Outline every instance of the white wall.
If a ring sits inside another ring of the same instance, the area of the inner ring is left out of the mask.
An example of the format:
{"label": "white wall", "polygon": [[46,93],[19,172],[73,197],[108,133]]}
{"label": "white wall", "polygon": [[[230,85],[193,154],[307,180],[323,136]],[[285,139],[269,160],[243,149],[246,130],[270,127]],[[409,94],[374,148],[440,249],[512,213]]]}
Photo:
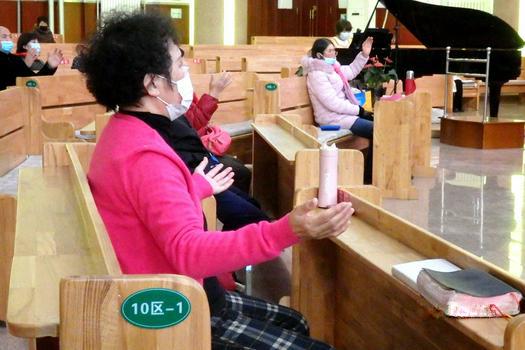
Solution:
{"label": "white wall", "polygon": [[[224,36],[224,0],[195,0],[195,44],[217,44],[222,45]],[[247,44],[247,0],[235,0],[235,21],[234,25],[235,31],[235,44]]]}

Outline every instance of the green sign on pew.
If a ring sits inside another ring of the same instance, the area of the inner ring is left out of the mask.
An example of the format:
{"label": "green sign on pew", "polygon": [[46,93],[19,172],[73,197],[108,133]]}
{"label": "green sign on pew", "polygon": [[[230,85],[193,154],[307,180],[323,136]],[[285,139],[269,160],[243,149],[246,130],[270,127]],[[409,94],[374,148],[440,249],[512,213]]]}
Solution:
{"label": "green sign on pew", "polygon": [[25,85],[30,88],[34,88],[37,87],[37,82],[34,80],[28,80]]}
{"label": "green sign on pew", "polygon": [[127,297],[121,305],[121,313],[125,320],[134,325],[141,328],[154,329],[160,329],[170,327],[180,323],[186,319],[191,311],[191,305],[188,299],[182,294],[173,290],[161,288],[152,288],[138,291]]}
{"label": "green sign on pew", "polygon": [[265,86],[266,90],[271,91],[273,91],[277,89],[277,84],[273,83],[267,83]]}

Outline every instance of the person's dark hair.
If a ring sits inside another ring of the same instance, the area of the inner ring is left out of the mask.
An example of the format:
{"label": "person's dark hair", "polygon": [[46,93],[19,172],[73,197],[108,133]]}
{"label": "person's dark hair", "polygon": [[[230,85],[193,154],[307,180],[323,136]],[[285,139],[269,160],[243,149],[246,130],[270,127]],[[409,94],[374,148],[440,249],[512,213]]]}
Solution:
{"label": "person's dark hair", "polygon": [[36,25],[39,25],[41,21],[42,22],[46,22],[44,23],[49,24],[48,17],[46,16],[38,16],[37,18]]}
{"label": "person's dark hair", "polygon": [[19,53],[27,52],[27,49],[24,48],[31,40],[38,39],[38,37],[36,33],[32,32],[25,32],[20,35],[17,42],[17,48],[16,52]]}
{"label": "person's dark hair", "polygon": [[336,33],[338,36],[341,32],[346,31],[350,32],[352,30],[352,26],[350,22],[349,21],[344,19],[341,19],[336,22]]}
{"label": "person's dark hair", "polygon": [[311,57],[314,58],[320,58],[316,55],[319,53],[322,55],[323,53],[329,45],[333,44],[329,39],[325,38],[320,38],[315,40],[310,51]]}
{"label": "person's dark hair", "polygon": [[133,13],[129,14],[116,12],[111,15],[89,41],[87,49],[82,51],[79,57],[83,63],[83,69],[87,79],[87,87],[99,103],[115,111],[118,106],[128,106],[136,104],[146,93],[143,83],[146,74],[159,74],[171,80],[170,71],[172,62],[169,50],[169,41],[178,46],[177,36],[169,18],[156,14]]}

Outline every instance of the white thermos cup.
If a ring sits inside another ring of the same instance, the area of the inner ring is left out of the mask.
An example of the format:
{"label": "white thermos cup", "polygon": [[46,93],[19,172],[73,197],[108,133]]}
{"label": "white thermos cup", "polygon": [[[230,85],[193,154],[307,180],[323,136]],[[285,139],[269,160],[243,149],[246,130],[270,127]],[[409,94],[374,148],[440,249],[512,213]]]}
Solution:
{"label": "white thermos cup", "polygon": [[320,180],[318,198],[318,206],[322,208],[327,208],[337,204],[337,190],[338,180],[337,176],[338,172],[338,150],[334,143],[330,147],[325,143],[323,143],[320,149],[320,170],[319,174]]}

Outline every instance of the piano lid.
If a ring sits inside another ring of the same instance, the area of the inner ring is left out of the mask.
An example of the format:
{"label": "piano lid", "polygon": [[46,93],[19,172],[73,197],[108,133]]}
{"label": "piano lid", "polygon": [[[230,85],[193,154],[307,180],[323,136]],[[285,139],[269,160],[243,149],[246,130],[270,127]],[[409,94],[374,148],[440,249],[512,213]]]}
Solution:
{"label": "piano lid", "polygon": [[441,48],[449,46],[456,48],[483,48],[490,47],[494,49],[519,49],[523,47],[524,42],[519,35],[509,24],[497,17],[483,11],[471,9],[428,4],[413,0],[380,0],[383,5],[419,40],[428,48]]}

